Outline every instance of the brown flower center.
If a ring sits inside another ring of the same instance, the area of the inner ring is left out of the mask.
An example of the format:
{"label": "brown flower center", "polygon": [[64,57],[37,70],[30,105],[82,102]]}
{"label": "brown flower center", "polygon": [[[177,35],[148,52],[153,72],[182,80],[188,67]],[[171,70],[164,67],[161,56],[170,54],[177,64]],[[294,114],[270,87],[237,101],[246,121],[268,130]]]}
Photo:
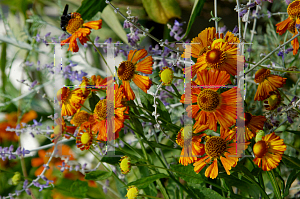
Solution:
{"label": "brown flower center", "polygon": [[80,28],[81,28],[84,22],[79,13],[71,13],[72,18],[70,19],[66,28],[67,32],[71,34],[73,34]]}
{"label": "brown flower center", "polygon": [[77,113],[76,113],[71,121],[71,124],[72,122],[75,126],[79,126],[83,123],[89,120],[89,113],[88,113],[85,111],[81,111]]}
{"label": "brown flower center", "polygon": [[260,141],[256,143],[253,147],[253,153],[254,153],[256,157],[261,158],[268,152],[268,147],[265,141]]}
{"label": "brown flower center", "polygon": [[[97,115],[100,121],[105,120],[107,115],[108,118],[110,118],[114,116],[114,106],[113,102],[109,101],[108,101],[105,99],[101,100],[97,103],[97,104],[94,111]],[[107,106],[108,103],[108,108]]]}
{"label": "brown flower center", "polygon": [[270,70],[268,69],[261,68],[263,69],[259,69],[255,74],[255,79],[253,80],[257,83],[260,83],[270,75]]}
{"label": "brown flower center", "polygon": [[206,57],[206,62],[208,66],[208,68],[219,68],[223,63],[226,58],[226,56],[225,52],[222,51],[218,49],[213,49],[208,51],[207,50]]}
{"label": "brown flower center", "polygon": [[123,81],[127,81],[132,79],[134,75],[135,68],[133,63],[130,61],[123,61],[119,66],[118,70],[118,74],[119,78]]}
{"label": "brown flower center", "polygon": [[249,113],[245,113],[245,126],[249,126],[248,125],[250,122],[252,118],[252,115]]}
{"label": "brown flower center", "polygon": [[288,15],[292,17],[293,18],[295,18],[299,15],[300,11],[300,1],[295,1],[290,4],[289,5],[287,9]]}
{"label": "brown flower center", "polygon": [[205,144],[205,151],[207,155],[213,158],[215,158],[219,157],[226,151],[227,145],[225,140],[220,137],[216,136],[209,137]]}
{"label": "brown flower center", "polygon": [[205,90],[201,91],[197,98],[197,103],[200,109],[204,110],[205,111],[212,111],[216,109],[219,106],[220,102],[220,97],[218,93],[217,92],[210,89],[203,89]]}

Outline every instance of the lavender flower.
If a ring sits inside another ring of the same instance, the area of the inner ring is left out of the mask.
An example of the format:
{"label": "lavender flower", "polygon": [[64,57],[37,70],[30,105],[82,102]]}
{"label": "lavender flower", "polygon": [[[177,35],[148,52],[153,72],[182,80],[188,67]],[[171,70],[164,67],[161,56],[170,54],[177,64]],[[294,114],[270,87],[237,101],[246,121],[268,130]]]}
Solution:
{"label": "lavender flower", "polygon": [[238,31],[238,26],[235,26],[232,32],[233,33],[237,33]]}

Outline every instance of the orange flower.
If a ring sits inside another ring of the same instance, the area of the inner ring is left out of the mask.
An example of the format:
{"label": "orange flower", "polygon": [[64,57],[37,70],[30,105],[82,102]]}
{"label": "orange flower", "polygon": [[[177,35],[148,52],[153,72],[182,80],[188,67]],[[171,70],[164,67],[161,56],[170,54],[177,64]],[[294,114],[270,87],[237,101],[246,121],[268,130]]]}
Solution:
{"label": "orange flower", "polygon": [[[43,163],[44,164],[46,164],[48,161],[50,156],[54,149],[54,147],[51,147],[53,148],[47,150],[47,152],[44,150],[39,150],[38,153],[39,157],[38,158],[34,158],[31,160],[31,164],[33,167],[37,167],[40,166],[35,172],[35,176],[37,176],[41,174],[44,169]],[[56,179],[57,178],[53,175],[52,175],[54,167],[56,167],[62,165],[63,160],[60,158],[53,157],[50,163],[49,164],[49,169],[46,171],[45,176],[47,179],[55,181]],[[74,160],[74,156],[72,151],[70,147],[66,145],[62,145],[60,149],[60,147],[58,147],[58,154],[64,157],[64,158],[68,158],[68,160]]]}
{"label": "orange flower", "polygon": [[255,136],[257,131],[263,129],[264,123],[266,120],[265,116],[255,116],[250,113],[245,113],[245,134],[246,140],[250,140],[251,139]]}
{"label": "orange flower", "polygon": [[286,145],[284,144],[283,139],[282,139],[273,132],[273,133],[267,135],[262,137],[262,140],[257,142],[253,147],[253,152],[255,155],[254,163],[260,167],[265,171],[269,171],[277,167],[282,157],[282,155],[286,149]]}
{"label": "orange flower", "polygon": [[[117,71],[119,79],[122,80],[122,86],[123,84],[125,90],[124,93],[128,101],[129,100],[133,100],[135,99],[135,95],[133,91],[130,86],[130,80],[133,80],[134,83],[147,94],[147,90],[151,87],[151,83],[152,83],[149,77],[138,75],[137,72],[141,72],[147,74],[152,74],[152,70],[153,61],[152,56],[145,57],[147,56],[147,52],[144,48],[140,50],[132,50],[129,52],[127,61],[125,61],[121,62],[119,66]],[[145,59],[139,62],[138,61],[143,58],[146,57]]]}
{"label": "orange flower", "polygon": [[[2,143],[4,141],[11,141],[15,142],[19,140],[19,136],[17,136],[15,132],[7,131],[6,132],[7,127],[14,128],[18,127],[17,126],[18,119],[19,115],[17,112],[11,112],[13,113],[6,114],[5,117],[6,117],[5,120],[6,121],[0,122],[0,143]],[[22,123],[26,123],[36,118],[37,118],[37,113],[34,111],[32,110],[27,113],[24,114],[20,120],[20,125],[22,128]]]}
{"label": "orange flower", "polygon": [[[241,56],[237,56],[238,49],[236,44],[239,43],[239,39],[233,35],[234,34],[230,32],[226,32],[225,38],[223,34],[217,35],[214,27],[210,27],[212,28],[207,28],[201,32],[198,36],[191,41],[191,43],[196,43],[191,45],[191,56],[198,59],[197,60],[196,64],[192,66],[192,78],[196,75],[197,71],[200,71],[204,69],[212,69],[210,68],[218,69],[223,71],[227,71],[230,75],[237,75],[237,61],[242,62],[244,61]],[[182,56],[185,57],[186,50]]]}
{"label": "orange flower", "polygon": [[235,129],[233,130],[225,129],[221,128],[220,135],[221,136],[206,136],[205,151],[206,155],[204,157],[200,158],[193,164],[194,166],[194,170],[197,174],[198,173],[208,164],[213,163],[206,169],[205,174],[205,176],[214,179],[217,177],[218,173],[218,159],[220,160],[228,175],[230,175],[230,172],[231,168],[236,166],[238,159],[238,157],[234,157],[235,154],[236,156],[236,147],[235,149],[236,143],[234,142],[234,138],[236,134]]}
{"label": "orange flower", "polygon": [[90,28],[91,29],[93,29],[97,30],[101,28],[102,24],[102,20],[92,21],[85,23],[83,21],[80,14],[75,12],[71,14],[72,17],[68,22],[66,29],[68,33],[72,34],[70,37],[65,40],[61,41],[61,46],[66,45],[64,44],[69,43],[69,47],[67,51],[78,52],[79,48],[76,41],[77,37],[82,45],[88,41],[89,41],[89,36],[91,32]]}
{"label": "orange flower", "polygon": [[[185,127],[185,131],[184,128],[181,128],[177,135],[176,142],[178,145],[182,147],[181,156],[178,162],[185,166],[196,161],[197,160],[197,156],[202,156],[204,153],[204,145],[199,142],[201,142],[201,138],[207,134],[204,134],[198,135],[191,137],[193,135],[190,135],[188,136],[189,132],[187,132],[188,128],[187,130],[188,127]],[[187,150],[186,148],[185,150],[184,146],[188,146]],[[192,150],[193,151],[188,151],[190,150],[190,147]],[[187,136],[185,139],[184,136],[185,135]],[[189,129],[192,130],[192,127]]]}
{"label": "orange flower", "polygon": [[74,90],[71,90],[67,87],[62,87],[57,93],[57,97],[59,104],[61,107],[61,116],[71,116],[75,114],[77,110],[81,108],[82,105],[85,101],[88,95],[87,93],[82,91],[82,89],[78,88]]}
{"label": "orange flower", "polygon": [[[284,34],[286,31],[287,30],[293,34],[293,37],[297,35],[298,33],[296,26],[296,24],[300,24],[300,16],[299,18],[300,10],[300,0],[296,0],[289,4],[287,10],[289,17],[285,20],[281,22],[276,24],[277,28],[276,27],[276,32],[280,35]],[[298,51],[299,47],[299,43],[297,38],[295,38],[295,39],[291,41],[291,43],[293,47],[293,55],[296,55]]]}
{"label": "orange flower", "polygon": [[[95,122],[93,124],[92,130],[96,132],[99,132],[97,139],[103,141],[107,141],[107,135],[106,131],[108,128],[111,129],[114,121],[114,133],[116,133],[117,134],[113,138],[109,138],[109,140],[113,139],[118,138],[118,133],[124,126],[124,120],[129,118],[123,113],[127,113],[127,107],[123,105],[122,100],[125,96],[124,97],[123,91],[124,89],[122,85],[119,87],[115,84],[115,103],[114,105],[111,101],[107,101],[107,99],[100,100],[96,105],[93,114]],[[113,119],[111,118],[114,117]]]}
{"label": "orange flower", "polygon": [[79,131],[76,138],[76,145],[81,151],[89,149],[93,141],[93,137],[94,137],[92,130],[91,125],[89,122],[85,122],[80,126]]}
{"label": "orange flower", "polygon": [[[216,91],[219,89],[216,85],[225,85],[225,83],[229,81],[230,77],[231,76],[224,71],[214,70],[206,71],[208,70],[203,70],[197,73],[197,79],[198,85],[203,86],[207,85],[212,87],[208,88],[194,88],[192,87],[191,91],[192,97],[192,103],[198,103],[187,107],[187,110],[189,117],[195,118],[196,121],[194,125],[194,129],[200,128],[198,126],[209,124],[209,129],[216,131],[217,129],[217,122],[219,122],[222,127],[227,128],[231,127],[232,125],[236,123],[237,111],[237,104],[239,105],[242,99],[240,95],[237,96],[237,89],[236,87],[226,91],[220,94]],[[184,103],[185,94],[183,94],[181,98],[180,102]],[[197,86],[196,83],[192,82],[192,86]],[[223,116],[226,115],[226,117]]]}
{"label": "orange flower", "polygon": [[284,78],[280,76],[276,75],[272,75],[270,74],[270,70],[268,69],[261,68],[255,73],[255,77],[254,81],[257,83],[259,83],[254,99],[256,101],[260,101],[264,100],[268,97],[270,92],[277,90],[277,88],[282,88],[285,83],[287,78]]}

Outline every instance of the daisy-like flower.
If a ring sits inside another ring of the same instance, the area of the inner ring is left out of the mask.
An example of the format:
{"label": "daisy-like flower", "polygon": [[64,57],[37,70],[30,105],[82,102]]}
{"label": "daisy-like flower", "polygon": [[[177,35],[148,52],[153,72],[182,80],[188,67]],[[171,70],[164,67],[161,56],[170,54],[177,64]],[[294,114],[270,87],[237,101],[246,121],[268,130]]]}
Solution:
{"label": "daisy-like flower", "polygon": [[[237,43],[239,43],[239,39],[232,34],[231,32],[227,32],[225,36],[221,32],[220,36],[217,34],[215,28],[211,27],[204,30],[196,37],[190,43],[196,43],[191,45],[191,56],[198,59],[197,60],[196,64],[192,66],[192,77],[194,77],[198,71],[205,69],[209,69],[213,68],[228,72],[229,74],[236,75],[237,65],[237,61],[244,62],[243,57],[237,55],[238,50]],[[181,57],[185,57],[186,50]]]}
{"label": "daisy-like flower", "polygon": [[[127,100],[133,100],[135,99],[135,95],[133,91],[130,86],[130,82],[132,79],[134,83],[147,94],[147,90],[151,87],[151,82],[150,78],[146,76],[138,75],[137,72],[141,72],[147,74],[152,74],[152,70],[153,60],[152,56],[150,56],[146,57],[148,53],[145,49],[140,49],[142,50],[132,50],[129,52],[127,61],[125,61],[121,62],[119,66],[117,71],[119,79],[122,80],[122,84],[124,87],[124,93],[126,97]],[[138,61],[142,59],[144,60],[140,61]]]}
{"label": "daisy-like flower", "polygon": [[234,138],[236,134],[235,130],[236,129],[232,130],[221,128],[220,132],[220,136],[206,136],[205,148],[205,152],[206,154],[204,157],[200,158],[193,164],[194,166],[194,170],[197,174],[198,173],[207,165],[211,163],[211,165],[207,168],[205,172],[205,176],[214,179],[218,176],[218,159],[220,160],[228,175],[230,175],[230,172],[231,168],[236,166],[238,159],[239,158],[234,156],[236,156],[236,144]]}
{"label": "daisy-like flower", "polygon": [[265,122],[266,121],[266,117],[264,116],[255,116],[250,113],[245,112],[245,136],[246,140],[249,140],[253,138],[258,130],[262,130]]}
{"label": "daisy-like flower", "polygon": [[259,83],[254,99],[256,101],[260,101],[264,100],[270,95],[269,93],[278,89],[279,88],[283,87],[283,86],[285,83],[287,78],[284,78],[280,76],[276,75],[272,75],[269,69],[260,68],[255,74],[255,80],[254,78],[255,83]]}
{"label": "daisy-like flower", "polygon": [[79,109],[80,109],[82,105],[85,101],[88,95],[85,94],[82,90],[83,89],[78,88],[74,90],[71,90],[67,87],[62,87],[57,93],[57,97],[59,104],[61,107],[61,116],[70,116],[74,115],[77,111]]}
{"label": "daisy-like flower", "polygon": [[[289,4],[287,10],[289,17],[283,21],[279,23],[276,24],[277,28],[276,27],[276,32],[280,35],[284,34],[286,31],[287,30],[293,34],[293,38],[298,32],[296,26],[296,24],[300,24],[300,4],[300,0],[296,0]],[[295,38],[295,39],[291,41],[291,43],[293,47],[293,55],[296,55],[298,51],[299,47],[299,43],[298,38]]]}
{"label": "daisy-like flower", "polygon": [[68,24],[66,28],[66,31],[71,34],[72,34],[70,37],[65,40],[61,41],[61,46],[66,45],[64,44],[69,43],[69,47],[67,51],[78,52],[79,48],[76,41],[77,37],[82,45],[88,41],[89,41],[89,36],[91,32],[90,28],[91,29],[93,29],[97,30],[101,28],[102,24],[102,20],[92,21],[85,23],[84,22],[79,13],[75,12],[71,13],[71,18],[68,22]]}
{"label": "daisy-like flower", "polygon": [[[177,135],[176,142],[178,145],[182,147],[181,156],[178,162],[185,166],[194,162],[197,160],[197,156],[202,156],[204,153],[204,146],[201,142],[201,138],[207,134],[205,134],[197,135],[192,137],[191,132],[189,132],[189,130],[191,131],[192,129],[193,128],[188,126],[184,128],[181,128]],[[183,147],[188,146],[187,150]],[[188,137],[184,138],[185,134]],[[190,152],[190,147],[193,150],[191,151]]]}
{"label": "daisy-like flower", "polygon": [[96,104],[93,115],[95,121],[93,124],[92,130],[96,132],[99,132],[97,139],[103,141],[107,141],[107,135],[106,131],[108,128],[112,129],[113,120],[114,122],[114,133],[116,133],[115,138],[119,137],[118,136],[118,132],[124,127],[124,120],[129,118],[123,113],[127,113],[127,107],[123,105],[122,99],[124,98],[123,90],[124,90],[123,86],[118,87],[115,83],[115,104],[114,104],[106,99],[101,100]]}
{"label": "daisy-like flower", "polygon": [[273,110],[275,109],[280,105],[281,101],[281,96],[279,92],[277,91],[279,90],[275,90],[275,91],[269,93],[269,95],[268,100],[264,101],[264,107],[268,110]]}
{"label": "daisy-like flower", "polygon": [[87,121],[85,126],[84,124],[86,123],[83,123],[79,129],[79,131],[76,138],[76,145],[81,151],[89,149],[93,141],[93,137],[94,137],[91,126],[92,125],[88,122]]}
{"label": "daisy-like flower", "polygon": [[[237,106],[241,103],[242,99],[240,94],[237,95],[237,88],[235,87],[222,93],[217,92],[219,88],[216,86],[225,85],[229,81],[230,77],[228,73],[224,71],[214,70],[206,71],[208,70],[203,70],[197,73],[197,84],[192,82],[192,87],[191,91],[192,97],[192,101],[193,105],[187,107],[188,116],[196,119],[196,121],[194,125],[194,129],[197,129],[200,124],[200,126],[208,124],[210,130],[217,131],[217,121],[222,127],[227,128],[236,123],[237,111]],[[184,101],[185,95],[184,93],[181,98],[180,102],[185,103],[189,103]],[[206,86],[206,85],[211,86],[208,88],[201,88],[200,86]],[[198,85],[198,88],[192,88]],[[226,115],[226,117],[223,116]]]}
{"label": "daisy-like flower", "polygon": [[282,139],[273,132],[273,133],[267,135],[262,137],[262,140],[257,142],[253,147],[253,152],[256,157],[253,161],[257,165],[265,171],[269,171],[277,167],[280,161],[281,161],[282,155],[286,149],[286,145],[284,144],[283,139]]}

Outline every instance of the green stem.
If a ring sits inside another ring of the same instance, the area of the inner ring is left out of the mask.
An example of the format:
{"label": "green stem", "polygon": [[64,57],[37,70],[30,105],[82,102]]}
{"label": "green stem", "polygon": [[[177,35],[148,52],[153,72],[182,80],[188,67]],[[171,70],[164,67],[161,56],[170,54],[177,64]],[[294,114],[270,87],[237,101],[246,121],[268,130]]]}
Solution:
{"label": "green stem", "polygon": [[259,65],[262,63],[268,58],[275,52],[290,42],[296,38],[300,35],[300,32],[293,37],[287,41],[285,42],[281,45],[280,45],[267,55],[264,57],[258,62],[250,69],[244,73],[244,75],[248,74],[250,72],[254,69]]}
{"label": "green stem", "polygon": [[162,199],[160,198],[148,195],[144,195],[140,194],[138,196],[151,198],[158,199]]}
{"label": "green stem", "polygon": [[269,198],[265,191],[260,185],[260,184],[251,178],[246,175],[243,176],[257,186],[260,190],[262,194],[262,195],[265,199],[269,199]]}
{"label": "green stem", "polygon": [[287,157],[284,153],[282,156],[282,158],[283,158],[291,162],[299,167],[300,167],[300,164],[299,164],[291,159],[291,157],[290,159],[288,155]]}
{"label": "green stem", "polygon": [[112,175],[126,187],[127,185],[120,179],[118,177],[115,173],[104,165],[102,161],[101,163],[101,161],[97,156],[95,151],[90,148],[89,150],[95,157],[102,165],[107,171],[112,171]]}
{"label": "green stem", "polygon": [[282,199],[281,194],[281,190],[280,192],[279,186],[276,180],[276,178],[274,174],[273,170],[269,171],[267,173],[270,180],[272,184],[274,191],[274,195],[277,197],[275,198]]}
{"label": "green stem", "polygon": [[[280,72],[289,73],[298,73],[299,75],[300,71],[289,71],[277,69],[264,66],[260,65],[257,65],[262,68],[271,70]],[[253,64],[252,62],[246,61],[246,63]]]}
{"label": "green stem", "polygon": [[[163,87],[161,87],[161,89],[167,92],[175,97],[180,99],[180,97],[171,92]],[[151,82],[155,85],[159,85],[154,82]]]}
{"label": "green stem", "polygon": [[112,76],[114,76],[109,66],[108,65],[108,64],[104,57],[97,47],[96,47],[94,43],[90,38],[89,36],[88,38],[89,40],[97,51],[98,53],[101,57],[105,63],[110,72]]}
{"label": "green stem", "polygon": [[[291,101],[283,91],[279,89],[277,89],[290,103]],[[297,105],[295,108],[298,113],[300,114],[300,111],[297,107]]]}
{"label": "green stem", "polygon": [[123,139],[124,138],[119,137],[120,141],[121,139],[125,145],[133,151],[137,153],[141,158],[143,158],[143,154],[142,154],[136,150]]}
{"label": "green stem", "polygon": [[[141,138],[140,135],[136,133],[136,135],[141,146],[143,153],[144,153],[144,157],[146,161],[147,165],[151,165],[150,164],[147,153],[142,141],[141,142]],[[169,199],[169,195],[167,194],[166,190],[163,186],[159,178],[158,180],[157,178],[156,182],[160,188],[161,191],[165,199]],[[155,171],[149,170],[153,172],[151,173],[156,173]]]}

